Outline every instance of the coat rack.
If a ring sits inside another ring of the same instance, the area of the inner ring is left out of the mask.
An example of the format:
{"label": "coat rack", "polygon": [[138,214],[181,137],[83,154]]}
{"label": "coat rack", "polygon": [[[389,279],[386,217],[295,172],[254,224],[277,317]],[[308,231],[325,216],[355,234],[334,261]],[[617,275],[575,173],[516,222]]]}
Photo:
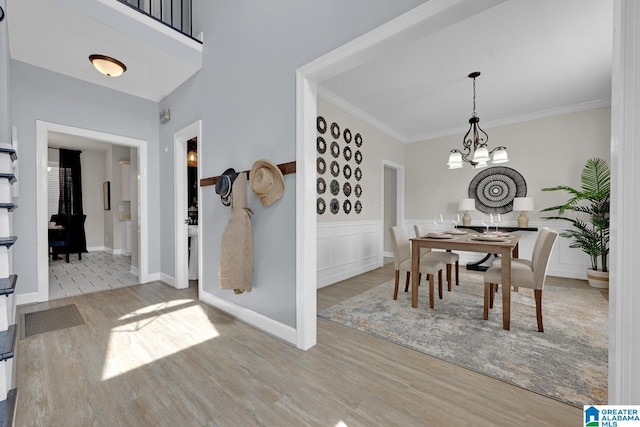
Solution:
{"label": "coat rack", "polygon": [[[296,161],[291,162],[283,163],[277,165],[278,167],[284,175],[294,173],[296,172]],[[216,177],[202,178],[200,181],[200,187],[215,185],[219,178],[219,176],[214,176]],[[239,173],[250,173],[250,169],[245,171],[237,172]]]}

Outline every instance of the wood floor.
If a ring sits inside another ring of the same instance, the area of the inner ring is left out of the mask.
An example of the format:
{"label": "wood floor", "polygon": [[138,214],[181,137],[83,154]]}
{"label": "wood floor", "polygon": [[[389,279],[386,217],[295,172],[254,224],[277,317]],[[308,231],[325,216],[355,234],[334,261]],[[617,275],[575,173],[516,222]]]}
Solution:
{"label": "wood floor", "polygon": [[[30,337],[19,341],[17,352],[18,426],[289,426],[353,427],[358,426],[510,426],[521,425],[560,426],[579,425],[582,420],[582,410],[330,322],[318,318],[318,345],[305,352],[292,347],[197,301],[195,288],[176,290],[162,283],[153,283],[58,300],[44,304],[49,307],[74,303],[85,320],[83,325]],[[387,266],[367,274],[318,291],[319,310],[392,278],[392,267]],[[34,305],[19,308],[33,310]]]}

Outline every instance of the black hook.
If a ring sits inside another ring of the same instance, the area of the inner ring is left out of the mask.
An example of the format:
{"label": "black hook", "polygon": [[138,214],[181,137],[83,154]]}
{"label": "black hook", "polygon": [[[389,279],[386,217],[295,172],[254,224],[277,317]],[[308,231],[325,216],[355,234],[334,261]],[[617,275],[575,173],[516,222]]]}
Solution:
{"label": "black hook", "polygon": [[1,6],[0,9],[0,22],[4,20],[5,15],[4,11]]}

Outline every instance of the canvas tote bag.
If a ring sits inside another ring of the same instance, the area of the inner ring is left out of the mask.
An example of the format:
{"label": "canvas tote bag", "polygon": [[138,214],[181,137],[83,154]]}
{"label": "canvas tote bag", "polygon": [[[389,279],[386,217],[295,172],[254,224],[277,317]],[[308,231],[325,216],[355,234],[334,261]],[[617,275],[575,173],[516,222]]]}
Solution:
{"label": "canvas tote bag", "polygon": [[252,227],[250,217],[251,211],[247,205],[247,186],[248,180],[247,173],[240,173],[233,184],[232,190],[231,215],[222,236],[219,269],[219,281],[221,289],[233,289],[236,294],[252,291],[253,267],[253,246]]}

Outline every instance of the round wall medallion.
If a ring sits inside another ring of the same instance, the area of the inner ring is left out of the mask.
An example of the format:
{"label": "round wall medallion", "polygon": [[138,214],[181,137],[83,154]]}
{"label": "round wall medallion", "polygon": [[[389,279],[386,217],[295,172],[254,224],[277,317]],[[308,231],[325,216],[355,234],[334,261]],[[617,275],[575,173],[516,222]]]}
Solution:
{"label": "round wall medallion", "polygon": [[362,194],[362,188],[360,184],[356,184],[354,192],[357,198],[360,198]]}
{"label": "round wall medallion", "polygon": [[340,206],[338,200],[334,198],[330,202],[330,210],[333,214],[337,214],[339,212]]}
{"label": "round wall medallion", "polygon": [[332,176],[337,177],[340,173],[340,168],[339,164],[335,161],[332,161],[330,167],[330,169]]}
{"label": "round wall medallion", "polygon": [[317,181],[317,193],[320,194],[324,194],[326,190],[326,183],[324,179],[322,178],[318,178]]}
{"label": "round wall medallion", "polygon": [[357,164],[360,165],[362,161],[362,154],[360,150],[357,150],[355,153],[354,158]]}
{"label": "round wall medallion", "polygon": [[352,208],[351,202],[349,200],[345,200],[343,204],[343,209],[345,213],[345,214],[349,214]]}
{"label": "round wall medallion", "polygon": [[326,170],[326,164],[325,160],[321,157],[320,157],[318,158],[317,159],[317,172],[320,174],[324,174]]}
{"label": "round wall medallion", "polygon": [[325,212],[326,208],[326,203],[323,198],[318,198],[317,201],[317,213],[321,215],[322,214]]}
{"label": "round wall medallion", "polygon": [[345,165],[343,169],[343,173],[345,178],[348,179],[350,179],[352,172],[351,168],[349,165]]}
{"label": "round wall medallion", "polygon": [[469,197],[476,199],[476,208],[483,213],[506,213],[513,211],[513,201],[515,197],[522,197],[526,196],[527,190],[526,182],[521,174],[515,170],[507,167],[500,166],[486,169],[477,174],[470,182],[468,193]]}
{"label": "round wall medallion", "polygon": [[349,197],[352,191],[352,189],[350,183],[346,182],[345,182],[343,186],[343,192],[346,197]]}
{"label": "round wall medallion", "polygon": [[340,151],[338,143],[335,141],[333,141],[330,147],[332,156],[335,158],[339,157],[340,153]]}
{"label": "round wall medallion", "polygon": [[337,180],[332,180],[330,184],[330,190],[331,194],[335,196],[336,194],[337,196],[340,191],[340,186]]}
{"label": "round wall medallion", "polygon": [[359,148],[361,147],[363,143],[362,137],[358,132],[355,136],[355,142],[357,147]]}
{"label": "round wall medallion", "polygon": [[331,130],[331,134],[333,137],[333,138],[337,139],[340,137],[341,131],[340,133],[340,128],[338,124],[334,122],[335,123],[332,123],[330,128]]}
{"label": "round wall medallion", "polygon": [[317,130],[322,134],[324,134],[325,133],[327,129],[327,125],[326,121],[322,116],[318,116],[317,119]]}
{"label": "round wall medallion", "polygon": [[317,137],[317,150],[320,154],[324,154],[326,152],[327,146],[326,142],[323,137]]}
{"label": "round wall medallion", "polygon": [[362,172],[360,168],[361,167],[356,167],[354,174],[357,181],[360,181],[362,178]]}
{"label": "round wall medallion", "polygon": [[362,209],[362,203],[358,199],[355,203],[354,208],[356,213],[359,214],[361,213]]}
{"label": "round wall medallion", "polygon": [[347,161],[351,160],[352,156],[352,152],[350,147],[346,146],[343,150],[343,155],[346,161]]}
{"label": "round wall medallion", "polygon": [[348,128],[344,128],[346,129],[343,132],[343,137],[346,143],[350,143],[352,139],[352,135],[350,130]]}

